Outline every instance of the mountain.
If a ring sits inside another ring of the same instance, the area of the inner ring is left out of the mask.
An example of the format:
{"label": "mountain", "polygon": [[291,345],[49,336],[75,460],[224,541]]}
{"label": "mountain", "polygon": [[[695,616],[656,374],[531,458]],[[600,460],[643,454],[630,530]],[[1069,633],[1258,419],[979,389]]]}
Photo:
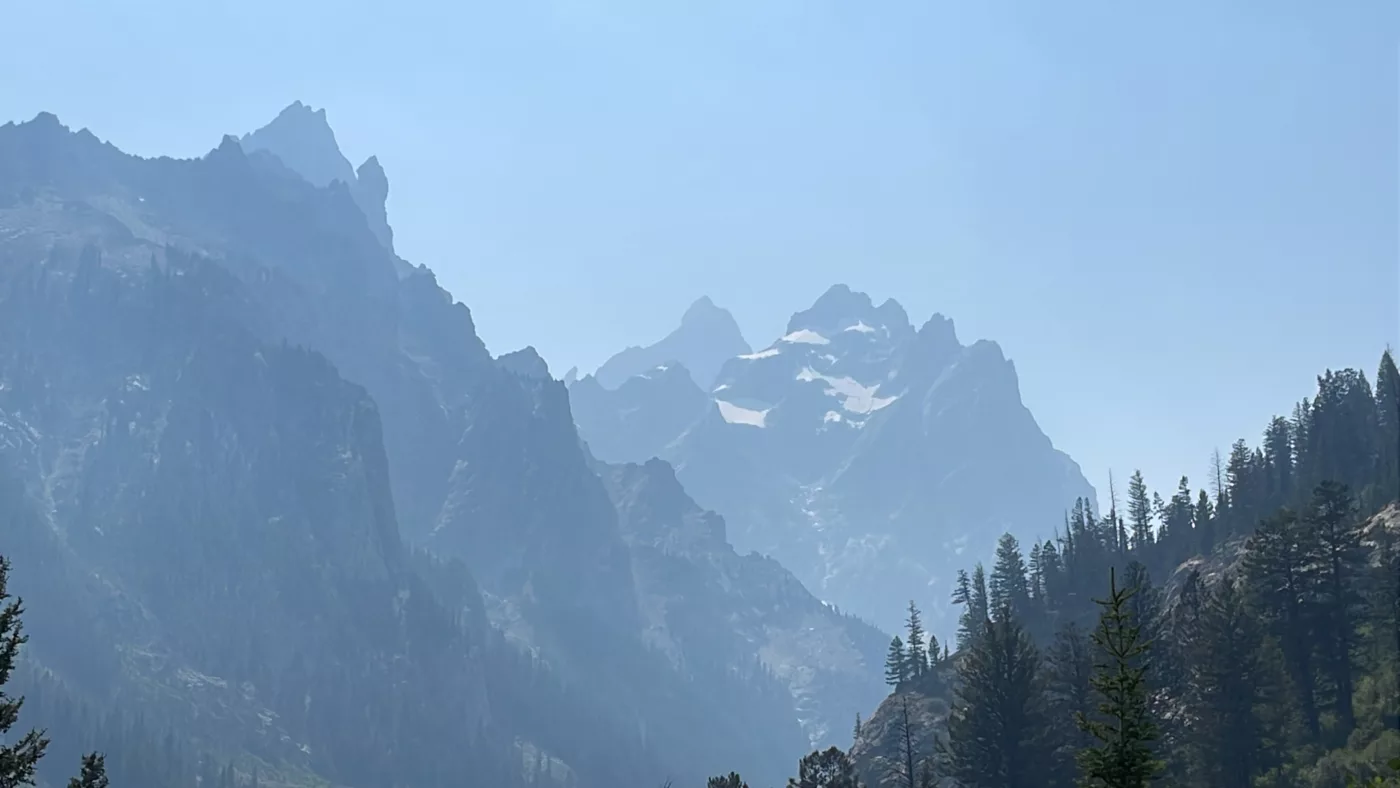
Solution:
{"label": "mountain", "polygon": [[[685,492],[670,465],[654,459],[642,464],[604,466],[599,470],[619,511],[624,539],[630,544],[647,640],[682,668],[703,674],[749,663],[770,673],[780,682],[780,691],[792,693],[806,738],[803,744],[814,748],[841,739],[854,709],[868,708],[886,694],[882,676],[870,668],[881,665],[889,640],[885,633],[818,600],[776,561],[752,553],[740,556],[728,542],[722,517],[701,509]],[[776,697],[770,706],[783,705]]]}
{"label": "mountain", "polygon": [[912,598],[934,614],[934,624],[945,634],[950,624],[939,616],[956,569],[969,560],[989,559],[1003,531],[1024,539],[1048,535],[1076,498],[1094,495],[1075,463],[1052,445],[1021,401],[1015,369],[993,341],[960,344],[951,321],[937,314],[916,330],[897,301],[875,305],[868,296],[838,284],[789,321],[785,335],[762,350],[737,355],[726,362],[706,394],[657,367],[612,389],[586,377],[571,385],[570,394],[580,434],[599,455],[615,462],[639,462],[656,455],[673,463],[681,482],[700,505],[723,515],[736,548],[772,555],[818,595],[886,629],[899,629],[901,611]]}
{"label": "mountain", "polygon": [[[323,781],[350,786],[459,784],[464,773],[485,784],[658,784],[668,777],[692,783],[739,763],[757,778],[780,784],[795,757],[865,705],[878,680],[874,629],[824,607],[772,561],[752,564],[716,541],[658,550],[703,513],[654,467],[633,497],[592,456],[575,428],[568,391],[531,347],[494,357],[479,339],[469,309],[439,287],[431,271],[398,258],[365,207],[366,167],[351,183],[323,113],[297,104],[242,142],[231,136],[199,160],[139,159],[46,115],[0,128],[0,439],[0,532],[15,561],[14,587],[31,605],[32,663],[55,707],[89,709],[51,719],[103,718],[124,708],[190,752],[207,752],[291,785]],[[688,614],[685,575],[716,584]],[[823,643],[810,660],[796,643]]]}
{"label": "mountain", "polygon": [[697,385],[703,390],[708,390],[724,363],[734,356],[750,352],[750,348],[731,314],[713,303],[709,297],[702,297],[691,305],[684,314],[679,327],[656,343],[645,347],[630,347],[613,356],[598,369],[594,376],[600,385],[607,389],[616,389],[629,379],[656,367],[675,362],[687,369]]}
{"label": "mountain", "polygon": [[341,152],[324,109],[315,110],[297,101],[287,107],[268,125],[244,135],[239,141],[241,148],[248,153],[266,151],[315,186],[326,187],[337,181],[348,186],[353,198],[364,214],[372,232],[386,249],[393,250],[393,236],[387,220],[388,179],[377,158],[372,155],[355,170]]}

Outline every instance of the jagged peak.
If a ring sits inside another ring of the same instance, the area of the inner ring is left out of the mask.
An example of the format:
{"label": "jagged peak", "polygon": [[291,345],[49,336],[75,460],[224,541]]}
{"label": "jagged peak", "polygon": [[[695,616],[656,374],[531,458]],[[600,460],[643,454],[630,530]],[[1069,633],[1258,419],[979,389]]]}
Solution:
{"label": "jagged peak", "polygon": [[324,109],[313,109],[298,99],[285,108],[268,124],[243,136],[241,141],[248,150],[266,150],[281,159],[283,163],[316,186],[325,187],[337,180],[350,184],[356,182],[356,173],[341,151]]}
{"label": "jagged peak", "polygon": [[831,332],[842,331],[857,325],[885,329],[891,334],[903,333],[912,328],[904,308],[894,299],[888,299],[877,307],[869,295],[863,292],[852,290],[848,285],[841,283],[832,286],[815,301],[812,306],[793,315],[788,324],[787,333],[806,329]]}
{"label": "jagged peak", "polygon": [[503,368],[517,375],[533,379],[550,379],[550,374],[547,364],[532,345],[503,355],[495,360]]}

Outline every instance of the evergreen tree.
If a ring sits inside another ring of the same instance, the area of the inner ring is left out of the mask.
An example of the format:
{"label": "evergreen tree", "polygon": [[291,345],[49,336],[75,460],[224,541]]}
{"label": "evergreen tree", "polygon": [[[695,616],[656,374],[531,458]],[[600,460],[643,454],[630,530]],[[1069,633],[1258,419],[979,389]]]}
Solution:
{"label": "evergreen tree", "polygon": [[1198,552],[1208,555],[1215,549],[1215,519],[1214,508],[1206,491],[1202,489],[1199,493],[1193,515],[1193,524],[1197,545]]}
{"label": "evergreen tree", "polygon": [[901,638],[895,635],[890,644],[885,665],[885,682],[892,687],[896,688],[909,679],[908,671],[909,659]]}
{"label": "evergreen tree", "polygon": [[1388,348],[1383,354],[1377,374],[1375,390],[1377,430],[1377,470],[1376,477],[1380,492],[1376,497],[1376,507],[1400,498],[1400,376],[1391,353]]}
{"label": "evergreen tree", "polygon": [[103,755],[96,753],[92,753],[83,757],[79,777],[71,778],[68,784],[68,788],[107,788],[108,782],[105,766],[105,759]]}
{"label": "evergreen tree", "polygon": [[926,652],[930,669],[936,666],[940,662],[941,648],[940,643],[936,635],[930,633],[929,640]]}
{"label": "evergreen tree", "polygon": [[996,558],[991,578],[989,592],[989,602],[992,612],[1006,610],[1019,620],[1024,620],[1030,609],[1030,592],[1026,566],[1017,539],[1009,533],[1000,537],[996,551]]}
{"label": "evergreen tree", "polygon": [[1264,713],[1264,706],[1273,698],[1274,681],[1263,653],[1263,634],[1255,617],[1251,615],[1234,583],[1227,580],[1206,592],[1202,613],[1191,642],[1185,645],[1188,665],[1185,706],[1192,722],[1189,728],[1190,772],[1200,785],[1248,786],[1264,767],[1264,752],[1271,739]]}
{"label": "evergreen tree", "polygon": [[862,728],[862,721],[861,714],[857,712],[853,729],[853,742],[859,739]]}
{"label": "evergreen tree", "polygon": [[1294,469],[1292,428],[1288,420],[1282,417],[1275,417],[1270,423],[1265,433],[1263,446],[1264,460],[1263,472],[1264,480],[1261,495],[1265,509],[1276,509],[1289,503],[1294,491]]}
{"label": "evergreen tree", "polygon": [[1229,516],[1229,530],[1233,533],[1247,533],[1254,527],[1261,515],[1262,509],[1253,457],[1246,442],[1240,438],[1232,445],[1226,469],[1227,493],[1230,505]]}
{"label": "evergreen tree", "polygon": [[1329,481],[1323,483],[1316,489],[1307,519],[1307,526],[1312,530],[1317,547],[1318,599],[1324,659],[1335,690],[1334,703],[1343,733],[1349,733],[1356,726],[1353,706],[1355,650],[1359,625],[1358,609],[1361,602],[1359,587],[1365,573],[1365,554],[1362,548],[1362,533],[1349,489],[1344,485]]}
{"label": "evergreen tree", "polygon": [[1060,723],[1092,716],[1095,706],[1092,686],[1093,658],[1090,641],[1082,629],[1072,622],[1058,632],[1046,654],[1045,665],[1045,690],[1047,717],[1050,722],[1050,784],[1057,787],[1074,785],[1076,772],[1076,754],[1093,743],[1088,734],[1077,726]]}
{"label": "evergreen tree", "polygon": [[979,563],[975,565],[972,577],[971,594],[969,607],[971,611],[974,631],[981,632],[983,623],[991,618],[990,603],[985,573],[982,564]]}
{"label": "evergreen tree", "polygon": [[707,782],[707,788],[748,788],[747,783],[743,781],[739,774],[732,772],[727,775],[720,777],[711,777]]}
{"label": "evergreen tree", "polygon": [[983,620],[983,629],[958,664],[958,680],[947,722],[947,739],[940,742],[944,773],[963,785],[991,788],[1040,788],[1046,763],[1043,738],[1048,724],[1043,707],[1044,699],[1039,680],[1039,658],[1035,647],[1012,616],[1000,615],[994,620]]}
{"label": "evergreen tree", "polygon": [[22,625],[23,604],[21,599],[11,597],[8,592],[9,560],[0,555],[0,623],[0,741],[12,742],[0,747],[0,788],[13,788],[34,783],[35,770],[48,744],[43,732],[32,730],[14,740],[10,740],[9,733],[17,721],[25,699],[11,696],[2,689],[9,683],[21,648],[27,641]]}
{"label": "evergreen tree", "polygon": [[951,602],[962,607],[956,639],[957,645],[960,650],[966,647],[976,630],[973,617],[971,583],[968,573],[962,569],[958,569],[951,598]]}
{"label": "evergreen tree", "polygon": [[1091,638],[1102,661],[1096,663],[1092,685],[1100,699],[1097,717],[1079,716],[1076,722],[1100,743],[1081,751],[1079,758],[1085,785],[1091,788],[1144,788],[1163,767],[1153,750],[1157,727],[1149,712],[1148,689],[1146,685],[1147,666],[1142,664],[1149,652],[1149,643],[1141,637],[1141,628],[1132,621],[1129,605],[1134,589],[1119,589],[1115,576],[1110,572],[1110,596],[1097,602],[1102,610],[1098,627]]}
{"label": "evergreen tree", "polygon": [[1313,614],[1316,580],[1312,570],[1316,548],[1314,532],[1302,524],[1294,513],[1286,509],[1263,521],[1249,541],[1244,560],[1245,578],[1261,622],[1278,643],[1297,707],[1311,736],[1315,738],[1320,734],[1320,722],[1316,691],[1317,684],[1314,660]]}
{"label": "evergreen tree", "polygon": [[911,680],[916,679],[923,675],[928,669],[928,656],[926,652],[925,635],[922,625],[920,612],[912,600],[908,604],[906,624],[907,638],[905,652],[907,664],[905,673],[907,678]]}
{"label": "evergreen tree", "polygon": [[863,788],[856,775],[854,766],[847,755],[838,748],[831,747],[823,751],[815,751],[800,760],[797,778],[789,779],[788,788]]}

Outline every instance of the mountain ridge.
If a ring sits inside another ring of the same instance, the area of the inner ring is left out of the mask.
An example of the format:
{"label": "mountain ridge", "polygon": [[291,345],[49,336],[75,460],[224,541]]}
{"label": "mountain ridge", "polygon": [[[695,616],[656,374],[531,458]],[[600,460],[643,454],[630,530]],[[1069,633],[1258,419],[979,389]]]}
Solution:
{"label": "mountain ridge", "polygon": [[[729,358],[705,397],[654,372],[636,376],[611,390],[582,379],[569,386],[580,434],[610,462],[639,462],[656,455],[674,464],[688,492],[704,507],[724,516],[737,549],[773,555],[815,592],[891,630],[899,627],[898,614],[909,598],[918,599],[939,625],[954,567],[936,568],[913,557],[974,551],[989,558],[996,538],[1008,530],[1024,538],[1051,532],[1055,513],[1093,492],[1075,463],[1052,445],[1021,401],[1015,368],[996,343],[985,339],[963,346],[950,319],[935,313],[917,329],[894,298],[876,305],[869,296],[838,283],[789,319],[785,334],[766,347]],[[1022,504],[998,500],[991,490],[1004,483],[1026,485],[1029,500]]]}

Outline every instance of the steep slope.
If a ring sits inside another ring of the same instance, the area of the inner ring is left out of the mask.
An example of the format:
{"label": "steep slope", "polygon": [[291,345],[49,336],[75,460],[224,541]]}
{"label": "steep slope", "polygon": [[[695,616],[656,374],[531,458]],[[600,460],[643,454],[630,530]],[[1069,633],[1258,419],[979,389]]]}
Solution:
{"label": "steep slope", "polygon": [[[294,773],[310,771],[355,785],[436,784],[440,775],[462,770],[508,779],[507,740],[490,745],[476,737],[491,725],[482,653],[487,632],[479,599],[465,617],[443,606],[410,569],[398,536],[376,409],[360,388],[342,381],[325,359],[307,351],[262,343],[240,328],[251,307],[237,283],[217,268],[92,224],[82,209],[40,202],[0,209],[7,263],[0,272],[0,451],[7,479],[2,497],[6,551],[15,559],[15,589],[28,596],[32,657],[90,699],[131,706],[222,754],[255,753]],[[32,231],[57,239],[43,258],[15,254]],[[79,247],[66,242],[96,232]],[[390,723],[411,708],[412,720]]]}
{"label": "steep slope", "polygon": [[594,375],[600,385],[607,389],[616,389],[629,379],[654,368],[675,362],[686,368],[699,388],[708,391],[724,363],[734,356],[750,352],[750,348],[736,322],[728,311],[718,307],[707,297],[702,297],[691,305],[684,314],[679,327],[655,344],[644,347],[634,346],[621,351],[602,365]]}
{"label": "steep slope", "polygon": [[[606,446],[617,460],[642,461],[650,451],[674,463],[681,481],[699,504],[724,516],[736,547],[768,553],[793,570],[808,588],[887,629],[898,629],[900,612],[911,597],[933,613],[935,627],[946,632],[952,623],[938,620],[957,567],[991,555],[996,538],[1009,531],[1023,538],[1045,534],[1055,525],[1055,514],[1093,491],[1072,461],[1054,448],[1021,402],[1014,368],[991,341],[962,346],[947,319],[937,315],[916,331],[901,306],[892,300],[876,307],[867,296],[837,285],[789,322],[785,335],[767,348],[728,360],[709,396],[697,409],[693,395],[681,396],[655,375],[634,379],[613,392],[579,381],[570,389],[583,439]],[[616,423],[656,426],[656,433],[612,441]]]}
{"label": "steep slope", "polygon": [[[620,513],[623,532],[631,550],[648,640],[682,670],[698,675],[739,665],[760,665],[783,686],[777,692],[790,694],[795,710],[789,717],[764,724],[779,729],[799,719],[810,748],[838,741],[854,713],[872,705],[885,693],[880,672],[889,637],[817,600],[777,561],[754,554],[741,556],[727,543],[723,519],[698,507],[683,490],[671,467],[653,459],[643,464],[608,466],[601,471]],[[775,690],[757,677],[752,692]],[[771,707],[781,705],[776,695]]]}
{"label": "steep slope", "polygon": [[[141,420],[122,412],[107,423],[116,377],[89,391],[35,383],[54,415],[35,422],[21,404],[10,419],[21,419],[0,454],[13,458],[28,488],[26,499],[61,531],[96,523],[89,501],[146,501],[114,516],[143,522],[154,549],[182,545],[184,519],[140,508],[185,500],[182,484],[202,492],[189,506],[233,530],[280,516],[279,505],[312,507],[304,528],[276,532],[326,549],[263,546],[225,567],[219,541],[201,542],[185,580],[258,572],[263,562],[285,562],[287,582],[331,572],[336,597],[302,600],[281,593],[249,616],[262,616],[314,644],[302,661],[286,664],[330,685],[331,706],[312,706],[332,721],[352,703],[381,720],[400,720],[398,694],[376,695],[378,706],[359,700],[394,684],[389,679],[355,682],[372,669],[421,671],[438,688],[431,697],[401,696],[428,709],[413,718],[439,727],[407,745],[396,738],[414,735],[418,723],[386,722],[395,738],[382,745],[376,729],[346,728],[364,751],[337,756],[330,743],[307,754],[290,731],[285,742],[301,754],[246,748],[354,785],[380,784],[379,776],[413,758],[414,767],[401,773],[415,786],[461,776],[467,766],[437,758],[429,747],[471,753],[480,725],[448,714],[476,715],[487,723],[482,747],[498,760],[517,746],[558,780],[577,780],[583,786],[697,780],[737,762],[778,781],[796,753],[784,751],[792,737],[784,729],[769,732],[767,697],[749,697],[749,705],[721,708],[715,698],[741,698],[748,679],[731,672],[693,681],[645,643],[629,551],[615,509],[572,424],[567,392],[532,351],[492,358],[475,333],[469,310],[440,289],[430,271],[399,260],[378,238],[350,185],[338,177],[322,188],[303,178],[272,146],[249,154],[230,137],[208,156],[193,162],[129,157],[86,132],[71,133],[50,115],[0,128],[0,264],[18,302],[60,270],[83,293],[95,280],[121,284],[100,290],[101,303],[142,304],[154,299],[155,281],[190,288],[159,302],[196,322],[204,313],[223,315],[213,335],[245,338],[202,362],[209,376],[241,370],[257,348],[280,349],[285,343],[315,351],[307,357],[323,378],[292,378],[283,392],[295,402],[241,389],[243,377],[216,378],[225,414],[173,433],[221,462],[245,465],[241,476],[210,460],[186,468],[176,482],[148,482],[137,459],[153,451],[138,445],[100,466],[77,463],[92,433],[113,437],[126,422],[136,433],[164,435],[161,419],[176,406],[151,405]],[[78,373],[60,365],[88,358],[140,360],[120,369],[122,385],[148,385],[141,377],[197,381],[180,367],[194,350],[175,343],[204,335],[177,321],[157,330],[94,328],[56,354],[45,375],[63,381]],[[339,610],[386,604],[406,617],[410,599],[437,599],[448,624],[421,644],[410,633],[386,638],[378,651],[350,653],[372,668],[323,661],[350,638]],[[374,416],[374,439],[294,432],[304,451],[279,438],[269,413],[355,413],[360,406],[320,400],[343,378]],[[104,568],[104,587],[142,587],[166,553],[127,550],[127,561]],[[72,330],[68,324],[15,319],[14,370],[25,371],[33,350],[27,343]],[[158,621],[175,643],[202,641],[192,612],[199,595]],[[343,488],[382,434],[369,492]],[[206,721],[216,717],[188,682],[171,699]],[[56,537],[60,566],[74,577],[89,576],[86,554],[64,552],[65,537]],[[192,657],[188,673],[203,688],[237,686]],[[131,684],[167,680],[160,665],[122,663]],[[200,733],[224,741],[247,738],[244,721],[263,718],[253,706],[230,725],[237,730]],[[436,554],[405,568],[398,533]],[[449,666],[474,669],[487,677],[458,693]],[[86,637],[65,622],[37,620],[50,637]],[[339,534],[318,541],[308,529],[345,521],[344,544]],[[96,412],[91,422],[63,421],[69,411]],[[507,649],[483,620],[483,609],[512,645]],[[94,628],[127,618],[93,613]],[[200,401],[187,406],[197,414],[222,412]],[[135,622],[129,637],[140,644],[151,640]],[[24,441],[53,436],[25,455]],[[475,656],[453,657],[458,640]]]}

